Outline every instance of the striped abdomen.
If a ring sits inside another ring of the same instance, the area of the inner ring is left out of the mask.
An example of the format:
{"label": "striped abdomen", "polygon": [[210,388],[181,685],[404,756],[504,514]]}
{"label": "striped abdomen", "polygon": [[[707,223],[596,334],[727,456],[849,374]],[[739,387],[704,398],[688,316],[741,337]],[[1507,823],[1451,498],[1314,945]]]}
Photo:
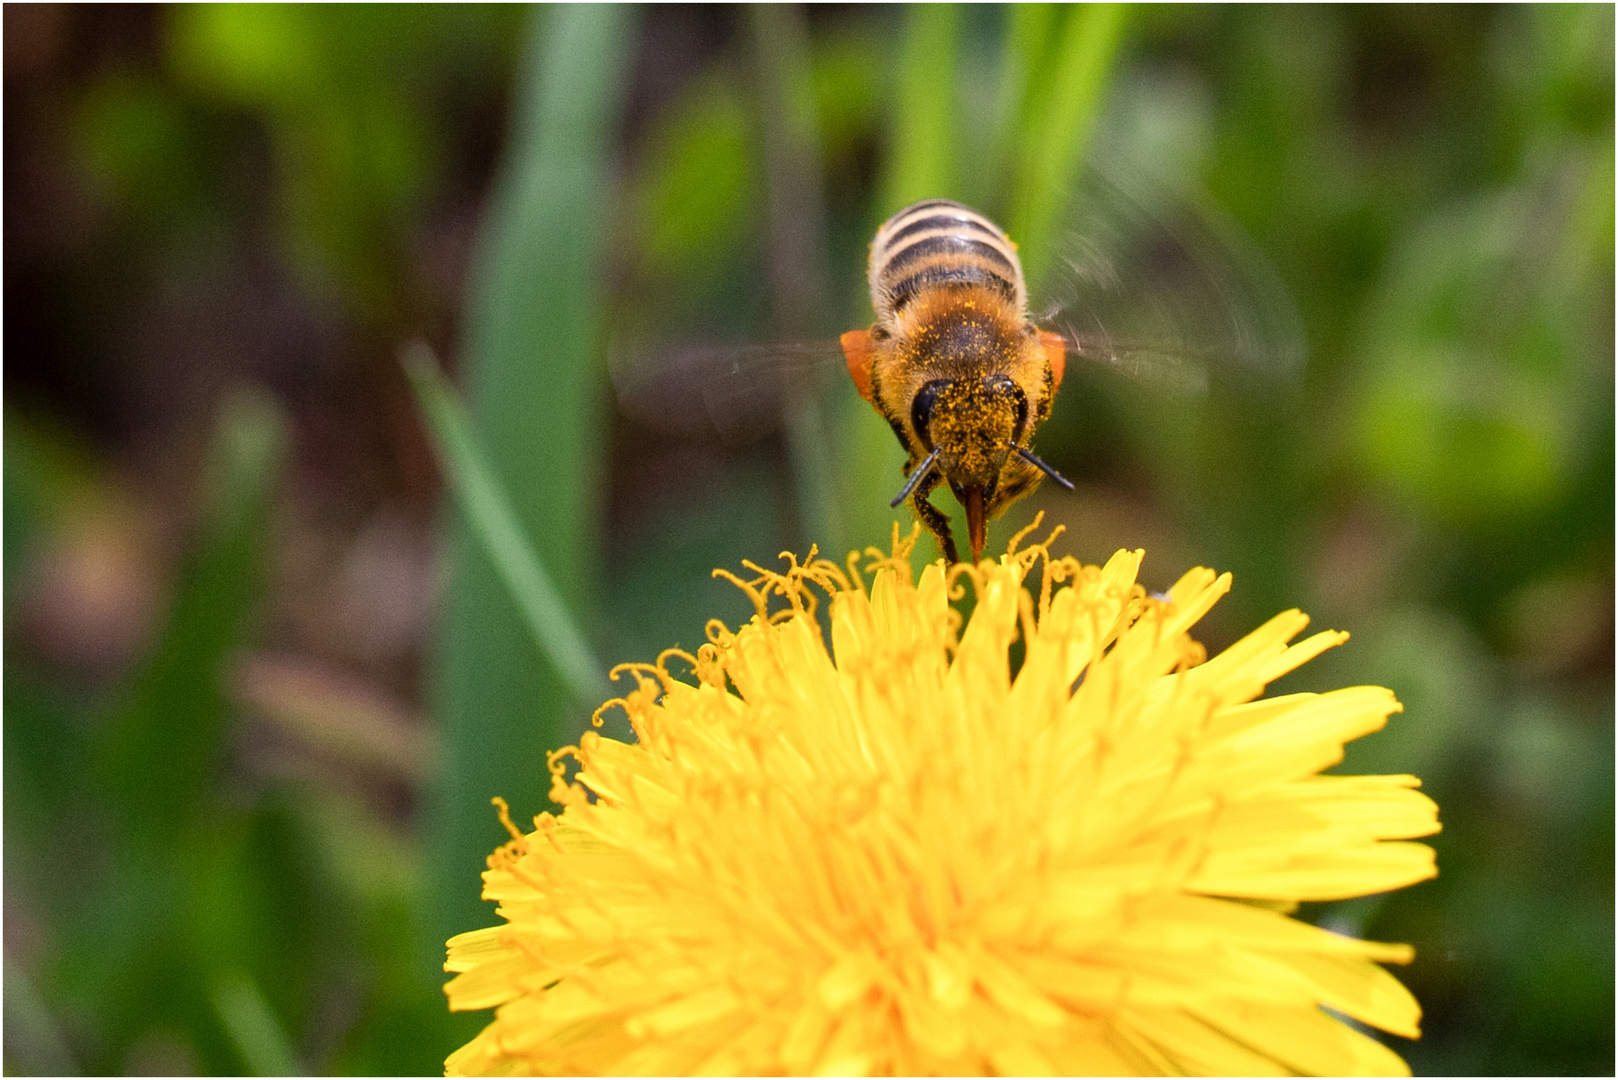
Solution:
{"label": "striped abdomen", "polygon": [[1002,296],[1021,318],[1026,308],[1026,290],[1015,246],[998,226],[976,211],[950,200],[936,199],[916,203],[894,215],[880,227],[872,245],[868,275],[873,307],[881,324],[891,330],[900,314],[921,294],[936,288],[985,287]]}

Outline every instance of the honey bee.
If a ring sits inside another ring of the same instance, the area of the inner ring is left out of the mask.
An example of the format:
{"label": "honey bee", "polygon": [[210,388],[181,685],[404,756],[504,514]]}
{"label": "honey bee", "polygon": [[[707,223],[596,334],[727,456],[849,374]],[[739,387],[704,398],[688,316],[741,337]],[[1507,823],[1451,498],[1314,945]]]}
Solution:
{"label": "honey bee", "polygon": [[831,341],[661,347],[619,329],[609,367],[626,415],[671,434],[745,441],[802,414],[822,366],[844,363],[859,394],[887,421],[905,452],[903,485],[891,506],[908,501],[951,564],[960,556],[950,518],[928,498],[945,483],[965,510],[967,546],[974,562],[983,555],[987,523],[1048,478],[1071,491],[1073,486],[1034,452],[1032,437],[1049,415],[1069,360],[1088,362],[1183,395],[1206,392],[1215,369],[1243,381],[1244,391],[1293,382],[1304,355],[1294,308],[1267,263],[1235,227],[1202,206],[1178,206],[1176,197],[1134,176],[1119,184],[1093,172],[1075,197],[1055,244],[1046,305],[1032,312],[1016,244],[986,216],[958,202],[932,198],[907,207],[881,224],[870,247],[866,278],[876,322]]}
{"label": "honey bee", "polygon": [[937,539],[948,563],[960,561],[949,518],[927,499],[935,487],[946,482],[964,509],[972,561],[982,557],[987,521],[1030,492],[1047,476],[1071,491],[1072,485],[1031,450],[1033,432],[1047,418],[1064,373],[1068,341],[1058,333],[1043,331],[1028,317],[1026,287],[1015,243],[987,217],[957,202],[933,198],[900,210],[880,227],[870,248],[868,279],[876,321],[869,329],[849,331],[840,338],[848,369],[859,392],[888,422],[906,452],[904,487],[891,505],[909,500],[918,518]]}

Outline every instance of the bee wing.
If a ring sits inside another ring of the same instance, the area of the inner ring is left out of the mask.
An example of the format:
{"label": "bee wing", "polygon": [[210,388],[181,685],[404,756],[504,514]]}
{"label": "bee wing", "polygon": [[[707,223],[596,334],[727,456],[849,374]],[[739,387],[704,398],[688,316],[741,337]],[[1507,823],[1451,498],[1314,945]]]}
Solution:
{"label": "bee wing", "polygon": [[777,430],[792,407],[814,393],[827,370],[843,365],[843,354],[838,340],[730,345],[700,344],[646,347],[616,341],[609,353],[609,370],[622,412],[639,423],[674,434],[692,437],[717,436],[727,443],[743,443]]}
{"label": "bee wing", "polygon": [[1097,319],[1095,329],[1087,333],[1078,329],[1071,321],[1057,321],[1063,337],[1068,341],[1068,356],[1105,366],[1137,381],[1164,387],[1180,393],[1202,394],[1208,391],[1211,369],[1222,360],[1217,354],[1197,352],[1187,343],[1175,340],[1151,342],[1116,339],[1105,328],[1105,323]]}
{"label": "bee wing", "polygon": [[1114,168],[1090,168],[1071,202],[1036,319],[1068,338],[1070,355],[1107,366],[1130,376],[1189,392],[1203,392],[1220,373],[1284,384],[1297,381],[1305,356],[1301,324],[1288,293],[1266,259],[1239,227],[1215,208],[1189,200],[1152,181]]}

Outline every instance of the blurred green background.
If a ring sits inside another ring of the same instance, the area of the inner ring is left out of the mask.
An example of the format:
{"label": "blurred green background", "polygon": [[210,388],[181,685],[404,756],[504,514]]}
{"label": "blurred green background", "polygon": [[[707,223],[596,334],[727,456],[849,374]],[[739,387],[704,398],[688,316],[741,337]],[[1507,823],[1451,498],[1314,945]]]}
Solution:
{"label": "blurred green background", "polygon": [[1186,400],[1075,365],[1037,445],[1079,492],[1043,491],[1008,514],[997,539],[1041,510],[1070,531],[1058,547],[1090,561],[1140,545],[1153,588],[1200,563],[1235,572],[1236,588],[1202,630],[1213,649],[1290,605],[1355,638],[1288,681],[1294,689],[1381,682],[1407,704],[1388,730],[1351,747],[1347,770],[1417,772],[1443,809],[1439,878],[1395,895],[1308,909],[1323,925],[1418,947],[1404,978],[1427,1009],[1421,1042],[1391,1040],[1419,1074],[1613,1072],[1614,28],[1612,7],[1003,8],[5,7],[4,19],[5,319],[4,1069],[9,1073],[432,1073],[482,1019],[447,1014],[439,988],[444,937],[494,920],[475,876],[503,834],[487,801],[503,793],[520,819],[545,808],[543,750],[572,739],[590,712],[540,656],[484,553],[450,509],[398,353],[425,339],[449,365],[527,533],[602,661],[643,660],[747,609],[709,568],[885,540],[902,453],[844,378],[811,379],[788,421],[746,443],[669,431],[616,407],[608,370],[639,341],[814,339],[868,323],[862,259],[876,223],[910,199],[943,194],[975,202],[1014,232],[1035,276],[1059,254],[1062,192],[1098,147],[1134,160],[1247,236],[1295,302],[1308,361],[1294,382],[1216,378],[1208,394]]}

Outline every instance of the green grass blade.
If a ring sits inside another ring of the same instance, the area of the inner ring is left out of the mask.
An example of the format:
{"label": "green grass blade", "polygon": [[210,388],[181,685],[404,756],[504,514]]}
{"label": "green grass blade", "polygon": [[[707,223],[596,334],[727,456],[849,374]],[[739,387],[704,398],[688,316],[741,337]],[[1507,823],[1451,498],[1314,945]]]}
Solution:
{"label": "green grass blade", "polygon": [[879,210],[882,219],[911,203],[926,198],[957,197],[957,134],[954,122],[960,12],[954,4],[917,4],[906,7],[899,53],[899,75],[891,122],[888,169]]}
{"label": "green grass blade", "polygon": [[408,347],[403,361],[435,438],[438,452],[469,530],[495,566],[518,607],[539,650],[551,661],[576,699],[587,702],[612,696],[604,669],[568,611],[560,593],[521,528],[517,516],[472,431],[463,406],[441,374],[435,357],[426,346],[418,343]]}
{"label": "green grass blade", "polygon": [[[510,142],[474,252],[461,361],[471,420],[494,480],[507,495],[518,535],[527,538],[565,606],[588,624],[595,607],[608,390],[600,354],[604,330],[600,272],[609,216],[609,159],[616,141],[634,9],[616,5],[570,5],[533,9],[516,81]],[[488,804],[492,795],[506,796],[519,822],[548,806],[545,753],[572,740],[599,699],[582,701],[534,645],[530,625],[496,565],[468,525],[458,523],[451,535],[451,573],[431,701],[441,726],[440,772],[429,803],[431,950],[438,964],[447,935],[494,921],[492,911],[477,898],[485,856],[506,837]]]}
{"label": "green grass blade", "polygon": [[[1027,81],[1021,153],[1017,171],[1017,191],[1006,226],[1020,246],[1020,256],[1029,287],[1036,296],[1057,242],[1063,208],[1073,186],[1071,182],[1083,164],[1085,145],[1101,109],[1109,75],[1123,39],[1128,7],[1117,4],[1076,5],[1065,14],[1054,56],[1021,55],[1014,71]],[[1041,35],[1031,30],[1050,21],[1047,14],[1036,9],[1014,16],[1011,49],[1034,50],[1042,45]]]}
{"label": "green grass blade", "polygon": [[255,983],[246,975],[220,977],[210,989],[210,1000],[231,1044],[253,1076],[295,1076],[307,1072],[299,1064],[285,1030]]}

